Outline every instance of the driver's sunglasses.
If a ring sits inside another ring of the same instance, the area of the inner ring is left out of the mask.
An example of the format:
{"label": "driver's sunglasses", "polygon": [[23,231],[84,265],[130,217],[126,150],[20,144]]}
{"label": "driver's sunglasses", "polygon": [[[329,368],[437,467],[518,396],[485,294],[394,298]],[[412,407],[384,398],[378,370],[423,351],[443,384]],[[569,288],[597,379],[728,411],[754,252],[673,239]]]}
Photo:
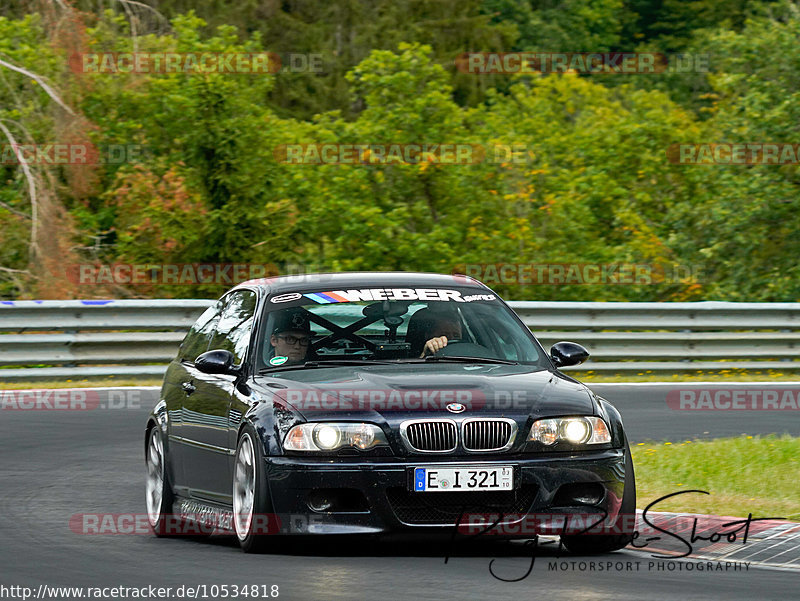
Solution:
{"label": "driver's sunglasses", "polygon": [[288,345],[294,345],[299,343],[301,347],[302,346],[308,346],[310,342],[310,337],[301,337],[299,338],[294,336],[288,335],[289,336],[282,335],[278,335],[277,337],[284,340]]}

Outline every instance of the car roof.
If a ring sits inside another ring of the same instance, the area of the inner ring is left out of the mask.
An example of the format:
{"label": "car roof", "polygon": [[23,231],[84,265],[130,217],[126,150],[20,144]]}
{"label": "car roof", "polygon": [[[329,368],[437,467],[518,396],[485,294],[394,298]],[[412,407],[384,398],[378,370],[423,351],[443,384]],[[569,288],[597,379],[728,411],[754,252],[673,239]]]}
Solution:
{"label": "car roof", "polygon": [[466,286],[488,291],[488,286],[469,276],[414,272],[339,272],[330,273],[299,274],[249,280],[239,284],[233,289],[244,288],[259,288],[270,294],[288,292],[308,292],[323,289],[330,290],[360,288],[401,288]]}

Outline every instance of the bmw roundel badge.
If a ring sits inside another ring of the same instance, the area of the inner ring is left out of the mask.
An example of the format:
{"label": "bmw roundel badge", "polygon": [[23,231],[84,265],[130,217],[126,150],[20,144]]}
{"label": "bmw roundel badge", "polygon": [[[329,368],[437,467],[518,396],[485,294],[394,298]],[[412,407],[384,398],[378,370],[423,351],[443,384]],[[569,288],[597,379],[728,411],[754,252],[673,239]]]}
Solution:
{"label": "bmw roundel badge", "polygon": [[446,405],[447,410],[453,413],[460,413],[466,410],[466,406],[461,403],[454,402]]}

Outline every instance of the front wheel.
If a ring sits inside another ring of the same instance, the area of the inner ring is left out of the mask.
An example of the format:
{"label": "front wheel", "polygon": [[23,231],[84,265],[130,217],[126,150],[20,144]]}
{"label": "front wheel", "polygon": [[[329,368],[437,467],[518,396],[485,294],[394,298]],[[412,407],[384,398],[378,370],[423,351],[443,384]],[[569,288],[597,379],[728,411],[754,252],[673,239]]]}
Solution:
{"label": "front wheel", "polygon": [[240,436],[235,457],[233,476],[233,514],[235,531],[242,550],[249,553],[263,552],[269,543],[266,528],[271,511],[266,473],[265,459],[260,439],[252,426],[246,425]]}
{"label": "front wheel", "polygon": [[614,526],[622,530],[621,534],[605,535],[584,534],[580,535],[561,535],[561,541],[568,551],[575,554],[584,555],[602,554],[621,549],[628,545],[632,540],[635,527],[636,501],[635,477],[631,453],[626,438],[625,469],[625,477],[623,497],[619,514]]}

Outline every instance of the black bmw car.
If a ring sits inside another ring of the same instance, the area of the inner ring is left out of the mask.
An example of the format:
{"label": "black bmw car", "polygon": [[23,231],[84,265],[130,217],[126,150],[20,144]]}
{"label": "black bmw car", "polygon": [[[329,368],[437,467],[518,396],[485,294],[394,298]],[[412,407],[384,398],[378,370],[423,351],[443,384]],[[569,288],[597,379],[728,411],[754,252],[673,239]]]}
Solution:
{"label": "black bmw car", "polygon": [[573,552],[608,552],[629,543],[636,500],[633,467],[619,412],[558,368],[580,363],[589,356],[583,346],[560,342],[547,353],[517,315],[490,289],[470,277],[414,273],[340,273],[282,277],[245,282],[232,289],[202,315],[188,333],[166,373],[159,401],[146,421],[147,515],[156,534],[170,534],[169,520],[205,517],[236,535],[245,551],[262,550],[278,537],[263,534],[345,534],[430,533],[476,523],[484,534],[494,528],[506,535],[533,539],[530,516],[600,515],[603,530],[559,530],[563,544]]}

